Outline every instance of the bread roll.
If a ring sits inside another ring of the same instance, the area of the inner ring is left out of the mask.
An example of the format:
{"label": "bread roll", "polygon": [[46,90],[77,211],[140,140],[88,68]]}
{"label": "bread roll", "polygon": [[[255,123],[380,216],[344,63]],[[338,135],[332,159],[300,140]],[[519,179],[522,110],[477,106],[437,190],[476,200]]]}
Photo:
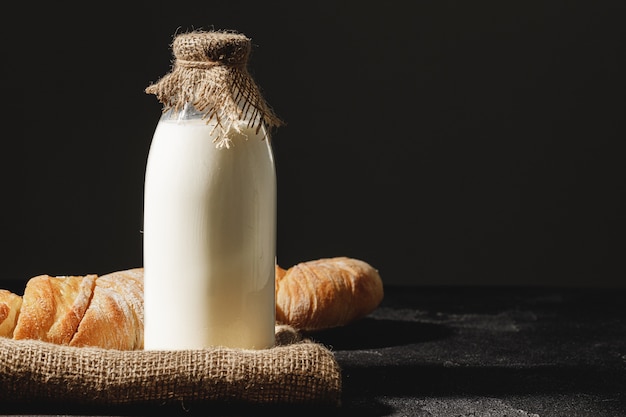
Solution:
{"label": "bread roll", "polygon": [[277,266],[276,277],[276,322],[290,325],[297,329],[312,331],[336,327],[345,325],[365,316],[374,310],[383,299],[383,284],[378,271],[364,261],[346,257],[322,258],[322,259],[300,263],[286,270]]}
{"label": "bread roll", "polygon": [[14,332],[14,339],[35,339],[60,344],[69,344],[90,303],[97,275],[75,276],[64,276],[54,277],[47,275],[41,275],[32,278],[28,281],[24,293],[22,306]]}
{"label": "bread roll", "polygon": [[19,340],[30,339],[78,347],[89,346],[111,349],[130,350],[143,348],[143,269],[137,268],[104,275],[66,276],[53,277],[48,275],[42,275],[31,278],[27,283],[12,338]]}
{"label": "bread roll", "polygon": [[88,308],[69,344],[71,346],[95,346],[109,349],[128,350],[143,349],[143,269],[138,268],[113,273],[101,276],[96,279],[92,298]]}
{"label": "bread roll", "polygon": [[22,297],[9,291],[4,289],[0,289],[0,337],[13,337],[13,333],[22,303]]}
{"label": "bread roll", "polygon": [[[124,350],[143,349],[144,314],[143,305],[143,267],[110,273],[106,275],[58,276],[41,275],[31,278],[27,283],[23,297],[0,289],[0,336],[11,337],[15,339],[32,339],[78,347],[87,346]],[[299,330],[314,331],[346,325],[367,315],[377,307],[383,298],[383,285],[378,271],[364,261],[345,257],[335,257],[300,263],[286,270],[276,265],[276,322]]]}

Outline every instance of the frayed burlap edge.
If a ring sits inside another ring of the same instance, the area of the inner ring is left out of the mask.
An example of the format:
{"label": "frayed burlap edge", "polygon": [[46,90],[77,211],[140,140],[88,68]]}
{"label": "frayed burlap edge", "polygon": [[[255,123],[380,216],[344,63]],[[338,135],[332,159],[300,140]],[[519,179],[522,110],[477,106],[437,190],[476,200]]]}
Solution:
{"label": "frayed burlap edge", "polygon": [[156,82],[145,89],[146,93],[154,94],[163,105],[163,112],[170,110],[180,112],[186,104],[192,104],[194,108],[203,113],[207,123],[211,120],[216,120],[216,128],[225,133],[239,121],[247,121],[247,127],[259,130],[263,124],[270,130],[283,124],[266,102],[260,90],[247,69],[247,64],[251,46],[250,39],[241,34],[225,31],[194,31],[186,33],[178,34],[174,39],[171,46],[175,58],[171,71]]}
{"label": "frayed burlap edge", "polygon": [[310,404],[332,406],[340,406],[341,384],[341,372],[332,352],[322,345],[299,337],[296,331],[277,325],[277,343],[274,348],[261,350],[245,350],[219,347],[201,350],[167,351],[124,351],[85,347],[71,347],[33,340],[16,340],[0,337],[0,403],[28,403],[39,401],[85,405],[149,405],[221,403],[280,405]]}

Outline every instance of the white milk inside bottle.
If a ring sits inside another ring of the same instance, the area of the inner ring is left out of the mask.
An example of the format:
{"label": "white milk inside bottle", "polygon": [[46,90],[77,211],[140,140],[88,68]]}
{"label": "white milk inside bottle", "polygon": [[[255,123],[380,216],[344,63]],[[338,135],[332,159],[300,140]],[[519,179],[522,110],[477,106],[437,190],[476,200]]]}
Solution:
{"label": "white milk inside bottle", "polygon": [[146,167],[144,199],[144,278],[145,350],[199,349],[214,346],[250,349],[270,348],[274,343],[275,309],[276,181],[274,161],[269,137],[263,125],[259,128],[248,128],[248,120],[238,121],[226,129],[224,136],[216,137],[216,121],[203,119],[190,105],[182,113],[168,112],[160,118],[154,133]]}

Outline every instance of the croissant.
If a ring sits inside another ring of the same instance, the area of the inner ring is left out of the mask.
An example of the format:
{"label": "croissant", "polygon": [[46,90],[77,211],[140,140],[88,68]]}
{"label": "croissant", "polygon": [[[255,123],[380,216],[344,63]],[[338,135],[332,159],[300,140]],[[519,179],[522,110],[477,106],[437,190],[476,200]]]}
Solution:
{"label": "croissant", "polygon": [[286,270],[276,266],[276,319],[279,323],[288,324],[297,329],[312,331],[343,326],[363,317],[377,308],[384,296],[383,285],[379,272],[369,264],[361,260],[346,257],[322,258],[322,259],[300,263]]}

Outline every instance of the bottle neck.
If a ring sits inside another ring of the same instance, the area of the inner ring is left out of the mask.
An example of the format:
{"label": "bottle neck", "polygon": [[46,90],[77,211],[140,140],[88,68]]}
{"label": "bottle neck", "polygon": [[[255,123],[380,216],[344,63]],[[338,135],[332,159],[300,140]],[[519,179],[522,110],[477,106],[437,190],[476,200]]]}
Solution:
{"label": "bottle neck", "polygon": [[196,109],[193,105],[189,103],[185,103],[181,110],[169,109],[161,116],[161,120],[177,121],[181,121],[199,119],[203,119],[204,113]]}
{"label": "bottle neck", "polygon": [[206,111],[199,111],[196,107],[189,103],[185,103],[181,110],[170,109],[163,113],[159,122],[174,123],[184,125],[201,123],[209,129],[208,133],[213,139],[217,148],[229,148],[237,142],[246,141],[252,139],[266,141],[269,147],[269,134],[264,124],[257,118],[257,124],[251,122],[249,118],[238,120],[230,120],[227,125],[223,120],[219,125],[215,119],[207,119]]}

